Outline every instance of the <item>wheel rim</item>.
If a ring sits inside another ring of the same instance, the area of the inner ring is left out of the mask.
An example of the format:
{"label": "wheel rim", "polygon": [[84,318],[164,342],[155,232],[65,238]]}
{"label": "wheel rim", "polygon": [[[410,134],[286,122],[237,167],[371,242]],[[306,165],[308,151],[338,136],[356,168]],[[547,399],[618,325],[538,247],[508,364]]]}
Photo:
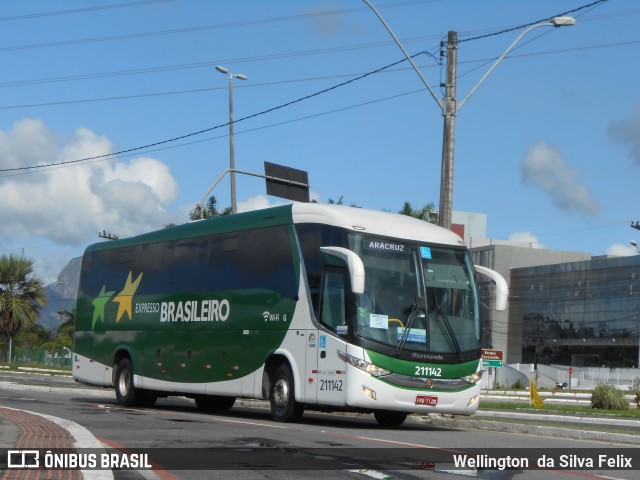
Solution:
{"label": "wheel rim", "polygon": [[131,378],[130,379],[130,374],[128,370],[125,370],[120,373],[118,384],[118,388],[122,396],[125,397],[127,396],[129,391]]}
{"label": "wheel rim", "polygon": [[273,399],[276,406],[281,409],[285,409],[289,401],[289,386],[287,381],[283,378],[279,378],[276,382],[274,386]]}

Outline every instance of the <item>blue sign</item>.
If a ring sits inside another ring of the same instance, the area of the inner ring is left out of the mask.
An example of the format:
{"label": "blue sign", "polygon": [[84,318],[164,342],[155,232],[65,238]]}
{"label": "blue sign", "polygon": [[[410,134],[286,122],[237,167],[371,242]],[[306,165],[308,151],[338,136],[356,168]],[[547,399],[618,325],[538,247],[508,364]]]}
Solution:
{"label": "blue sign", "polygon": [[421,246],[420,249],[421,257],[425,259],[432,259],[431,252],[430,248],[428,247]]}
{"label": "blue sign", "polygon": [[321,337],[320,335],[320,340],[319,347],[322,348],[326,348],[326,336],[322,335]]}

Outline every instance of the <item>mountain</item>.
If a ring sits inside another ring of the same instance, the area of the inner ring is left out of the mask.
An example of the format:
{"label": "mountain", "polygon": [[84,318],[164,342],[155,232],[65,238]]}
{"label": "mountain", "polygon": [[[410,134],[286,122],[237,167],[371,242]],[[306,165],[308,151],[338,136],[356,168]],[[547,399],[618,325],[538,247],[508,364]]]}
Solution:
{"label": "mountain", "polygon": [[58,314],[59,311],[70,311],[75,309],[76,298],[79,281],[82,257],[76,257],[71,260],[62,270],[58,276],[57,281],[45,287],[45,293],[47,300],[46,306],[41,310],[39,319],[37,323],[49,330],[56,329],[65,319]]}

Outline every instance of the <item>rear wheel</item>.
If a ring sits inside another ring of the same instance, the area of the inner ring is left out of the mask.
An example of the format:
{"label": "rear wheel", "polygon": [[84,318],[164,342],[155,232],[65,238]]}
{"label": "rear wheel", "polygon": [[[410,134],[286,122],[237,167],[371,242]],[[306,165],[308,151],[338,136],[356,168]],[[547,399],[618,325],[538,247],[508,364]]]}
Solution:
{"label": "rear wheel", "polygon": [[383,427],[397,427],[403,424],[409,414],[403,412],[387,411],[383,411],[382,410],[374,412],[374,416],[379,425]]}
{"label": "rear wheel", "polygon": [[235,402],[236,398],[234,397],[217,396],[209,395],[199,395],[194,398],[196,404],[200,410],[212,412],[218,411],[219,412],[226,411],[232,408]]}
{"label": "rear wheel", "polygon": [[275,371],[271,380],[270,392],[269,397],[271,408],[272,416],[276,421],[285,423],[288,422],[294,422],[300,419],[304,412],[304,406],[295,400],[294,385],[293,375],[288,364],[280,364]]}

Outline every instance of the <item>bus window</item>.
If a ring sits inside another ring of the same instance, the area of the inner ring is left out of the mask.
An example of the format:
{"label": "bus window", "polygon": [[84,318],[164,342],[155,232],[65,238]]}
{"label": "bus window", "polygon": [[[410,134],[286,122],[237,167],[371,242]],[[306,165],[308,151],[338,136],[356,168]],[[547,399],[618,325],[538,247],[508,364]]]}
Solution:
{"label": "bus window", "polygon": [[345,274],[344,270],[331,268],[326,270],[323,277],[321,307],[321,323],[340,335],[346,335],[347,331],[346,321],[345,286]]}

